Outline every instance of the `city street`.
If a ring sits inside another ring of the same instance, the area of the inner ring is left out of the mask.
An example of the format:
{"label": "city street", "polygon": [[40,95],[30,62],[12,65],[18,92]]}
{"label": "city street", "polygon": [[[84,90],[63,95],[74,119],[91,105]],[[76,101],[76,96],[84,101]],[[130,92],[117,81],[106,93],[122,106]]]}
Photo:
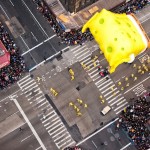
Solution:
{"label": "city street", "polygon": [[[11,3],[10,1],[6,1],[0,2],[1,9],[0,10],[4,16],[2,17],[6,19],[1,20],[6,24],[9,29],[13,26],[13,30],[11,31],[13,36],[17,36],[13,34],[14,30],[18,33],[18,37],[14,37],[17,44],[21,51],[22,56],[25,58],[26,66],[27,64],[27,69],[31,70],[35,68],[46,59],[51,59],[51,57],[58,53],[62,50],[66,50],[69,48],[63,44],[59,45],[58,46],[58,42],[60,42],[60,38],[58,38],[49,25],[43,17],[37,10],[35,4],[31,1],[33,0],[23,0],[19,1],[14,1]],[[13,17],[16,17],[17,21],[13,21],[13,25],[12,23]],[[20,27],[19,23],[21,24],[22,28],[22,32],[19,31],[21,27]]]}
{"label": "city street", "polygon": [[[149,71],[145,71],[143,65],[150,69],[150,64],[146,62],[150,57],[150,53],[149,49],[139,55],[132,64],[128,64],[124,63],[119,66],[114,73],[103,77],[99,76],[98,66],[107,67],[108,63],[103,55],[100,51],[98,46],[95,41],[86,41],[83,45],[69,46],[62,44],[59,45],[60,40],[50,27],[42,15],[38,12],[35,4],[30,0],[21,0],[19,1],[11,0],[0,2],[1,20],[10,31],[20,50],[29,71],[15,84],[6,90],[1,91],[0,96],[0,111],[1,115],[0,120],[0,144],[1,150],[54,150],[63,149],[69,146],[79,145],[86,150],[136,150],[133,144],[129,139],[127,135],[122,130],[116,131],[115,126],[120,112],[132,103],[131,98],[136,98],[142,95],[146,92],[150,90],[150,75]],[[135,14],[140,21],[144,29],[150,38],[150,16],[149,12],[150,6]],[[111,106],[111,111],[104,116],[100,113],[105,106]],[[73,70],[73,79],[69,69]],[[61,50],[63,54],[59,55]]]}

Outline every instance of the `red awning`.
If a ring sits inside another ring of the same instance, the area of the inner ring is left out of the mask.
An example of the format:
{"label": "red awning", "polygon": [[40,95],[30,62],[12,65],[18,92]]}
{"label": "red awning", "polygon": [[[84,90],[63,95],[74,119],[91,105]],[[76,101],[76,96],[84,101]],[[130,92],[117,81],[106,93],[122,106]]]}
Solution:
{"label": "red awning", "polygon": [[1,41],[0,42],[0,69],[10,64],[10,53],[8,52],[7,51],[5,47]]}

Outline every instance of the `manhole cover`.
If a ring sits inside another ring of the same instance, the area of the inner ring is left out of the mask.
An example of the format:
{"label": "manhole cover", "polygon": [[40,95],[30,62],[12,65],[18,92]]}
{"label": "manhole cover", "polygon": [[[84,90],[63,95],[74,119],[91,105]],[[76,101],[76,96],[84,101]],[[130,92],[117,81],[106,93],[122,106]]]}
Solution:
{"label": "manhole cover", "polygon": [[110,138],[110,141],[115,141],[115,139],[112,135]]}

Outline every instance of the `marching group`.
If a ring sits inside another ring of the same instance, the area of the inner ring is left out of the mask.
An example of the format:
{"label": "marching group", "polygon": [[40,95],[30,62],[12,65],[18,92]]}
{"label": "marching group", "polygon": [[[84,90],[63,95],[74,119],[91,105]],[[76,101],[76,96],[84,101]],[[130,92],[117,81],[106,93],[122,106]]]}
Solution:
{"label": "marching group", "polygon": [[129,137],[133,142],[135,146],[136,146],[138,150],[148,150],[150,147],[150,128],[149,130],[150,124],[150,92],[148,93],[147,93],[142,97],[140,97],[135,100],[134,100],[133,104],[129,106],[124,110],[122,112],[120,116],[119,120],[117,124],[117,127],[118,129],[121,128],[127,133]]}
{"label": "marching group", "polygon": [[0,69],[0,89],[4,89],[6,88],[18,80],[19,80],[20,77],[23,71],[25,71],[25,65],[24,60],[22,56],[20,56],[18,47],[16,45],[13,40],[9,35],[8,32],[7,32],[1,22],[0,25],[0,39],[3,44],[6,48],[7,50],[10,54],[10,64],[7,66]]}

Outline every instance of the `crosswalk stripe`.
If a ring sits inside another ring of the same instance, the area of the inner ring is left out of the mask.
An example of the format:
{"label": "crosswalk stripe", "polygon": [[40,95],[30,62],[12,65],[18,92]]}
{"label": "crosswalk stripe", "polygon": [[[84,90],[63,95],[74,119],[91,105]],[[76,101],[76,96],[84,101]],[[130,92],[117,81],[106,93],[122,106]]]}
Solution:
{"label": "crosswalk stripe", "polygon": [[18,81],[19,82],[23,81],[25,79],[30,76],[29,73],[28,75]]}
{"label": "crosswalk stripe", "polygon": [[58,123],[60,124],[55,124],[57,125],[53,126],[53,128],[49,128],[51,129],[47,131],[50,132],[59,127],[60,127],[64,125],[62,123]]}
{"label": "crosswalk stripe", "polygon": [[47,122],[49,120],[54,116],[56,116],[56,114],[53,114],[55,115],[51,115],[53,116],[46,119],[43,121],[41,122],[43,123]]}
{"label": "crosswalk stripe", "polygon": [[94,84],[96,84],[96,85],[100,84],[101,81],[106,80],[106,77],[109,77],[107,76],[103,78],[102,78]]}
{"label": "crosswalk stripe", "polygon": [[116,112],[117,115],[119,113],[127,107],[129,106],[127,104],[127,106],[123,108]]}
{"label": "crosswalk stripe", "polygon": [[104,97],[108,96],[110,94],[116,92],[114,91],[118,89],[116,88],[112,91],[110,88],[107,89],[111,90],[110,92],[106,92],[108,93],[104,95]]}
{"label": "crosswalk stripe", "polygon": [[100,78],[102,77],[99,76],[96,78],[92,80],[95,81],[99,79]]}
{"label": "crosswalk stripe", "polygon": [[45,102],[38,106],[38,108],[39,108],[47,103],[48,104],[46,100]]}
{"label": "crosswalk stripe", "polygon": [[90,59],[92,59],[90,57],[82,61],[82,63],[87,64],[85,62],[89,60]]}
{"label": "crosswalk stripe", "polygon": [[121,105],[115,109],[113,110],[116,111],[125,105],[129,103],[127,102]]}
{"label": "crosswalk stripe", "polygon": [[21,82],[18,82],[18,85],[21,86],[21,85],[29,80],[31,80],[31,78],[27,78],[27,79]]}
{"label": "crosswalk stripe", "polygon": [[[56,143],[58,144],[58,145],[64,141],[65,140],[71,137],[70,136],[69,134],[68,136],[63,138],[63,139]],[[60,145],[60,147],[64,146],[62,145],[64,144]],[[70,141],[71,141],[71,139],[67,140]]]}
{"label": "crosswalk stripe", "polygon": [[61,121],[59,120],[56,121],[46,128],[46,130],[52,127],[59,122]]}
{"label": "crosswalk stripe", "polygon": [[92,55],[90,54],[92,53],[89,54],[84,57],[80,59],[77,58],[80,62],[86,58]]}
{"label": "crosswalk stripe", "polygon": [[75,142],[73,141],[67,145],[65,146],[68,147],[75,144]]}
{"label": "crosswalk stripe", "polygon": [[33,80],[28,81],[26,84],[21,85],[21,89],[22,88],[29,84],[33,82],[34,83],[36,82]]}
{"label": "crosswalk stripe", "polygon": [[34,85],[36,85],[36,83],[34,81],[32,85],[31,83],[30,85],[25,87],[23,90],[23,91]]}
{"label": "crosswalk stripe", "polygon": [[118,95],[109,101],[107,102],[110,103],[116,99],[120,96],[122,95],[120,94],[118,94]]}
{"label": "crosswalk stripe", "polygon": [[42,99],[35,104],[38,104],[44,101],[46,99],[44,98]]}
{"label": "crosswalk stripe", "polygon": [[48,126],[50,123],[49,121],[48,123],[44,124],[44,127]]}
{"label": "crosswalk stripe", "polygon": [[93,71],[87,74],[90,74],[88,75],[94,74],[92,73],[99,71],[97,69]]}
{"label": "crosswalk stripe", "polygon": [[111,80],[109,83],[104,86],[99,90],[103,91],[101,90],[104,89],[104,88],[109,86],[109,85],[113,83]]}
{"label": "crosswalk stripe", "polygon": [[23,92],[27,91],[27,92],[31,91],[39,86],[36,84],[34,84],[36,85],[32,87],[27,90],[22,89],[22,91],[25,91]]}
{"label": "crosswalk stripe", "polygon": [[[80,51],[82,52],[82,49],[86,47],[85,45],[81,47],[80,47],[72,52],[75,54],[76,53],[79,54],[76,52]],[[80,53],[81,52],[79,52],[79,53]],[[75,56],[76,56],[77,55],[75,55]]]}
{"label": "crosswalk stripe", "polygon": [[125,99],[121,101],[122,102],[117,103],[117,106],[121,104],[126,101]]}
{"label": "crosswalk stripe", "polygon": [[54,142],[60,139],[67,134],[65,133],[67,132],[64,133],[56,138],[55,140],[54,138]]}
{"label": "crosswalk stripe", "polygon": [[76,56],[80,55],[82,52],[87,51],[88,48],[85,48],[85,49],[81,51],[74,55]]}
{"label": "crosswalk stripe", "polygon": [[92,76],[89,76],[92,78],[100,74],[98,72],[96,73]]}
{"label": "crosswalk stripe", "polygon": [[[112,97],[115,95],[112,95],[106,98],[107,101]],[[116,94],[120,92],[118,91],[115,92]]]}
{"label": "crosswalk stripe", "polygon": [[101,91],[102,94],[109,90],[115,91],[117,88],[116,88],[112,90],[111,87],[115,87],[114,84],[109,88],[108,88],[103,91]]}
{"label": "crosswalk stripe", "polygon": [[36,99],[32,101],[37,101],[39,99],[43,97],[43,95],[39,95],[41,96],[34,98]]}
{"label": "crosswalk stripe", "polygon": [[[122,97],[118,99],[117,100],[110,104],[110,106],[112,106],[121,100],[125,98],[123,97]],[[111,101],[107,102],[110,103],[110,102]]]}
{"label": "crosswalk stripe", "polygon": [[50,132],[51,130],[48,131],[49,134],[52,135],[59,131],[63,128],[65,127],[63,126],[61,126],[61,127],[54,131],[55,132]]}
{"label": "crosswalk stripe", "polygon": [[111,81],[112,82],[110,79],[108,80],[106,80],[102,83],[97,86],[99,89],[103,84],[107,84],[107,82]]}
{"label": "crosswalk stripe", "polygon": [[54,138],[63,132],[67,130],[65,128],[63,129],[59,132],[56,134],[51,137]]}
{"label": "crosswalk stripe", "polygon": [[75,46],[75,47],[70,50],[73,51],[79,47],[82,47],[79,45],[77,46]]}
{"label": "crosswalk stripe", "polygon": [[86,52],[76,58],[78,59],[84,56],[84,55],[88,56],[86,54],[90,52],[91,51],[86,51]]}

